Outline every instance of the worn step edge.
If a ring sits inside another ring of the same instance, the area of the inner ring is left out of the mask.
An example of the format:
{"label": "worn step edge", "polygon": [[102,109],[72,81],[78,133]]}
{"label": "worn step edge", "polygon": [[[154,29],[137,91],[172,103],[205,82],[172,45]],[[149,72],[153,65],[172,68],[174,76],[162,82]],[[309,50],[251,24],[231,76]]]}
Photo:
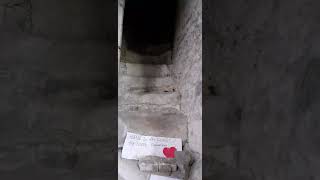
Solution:
{"label": "worn step edge", "polygon": [[171,105],[167,105],[149,104],[119,104],[118,107],[118,112],[134,112],[141,111],[158,112],[168,113],[175,112],[179,112],[180,110],[180,105],[173,106]]}
{"label": "worn step edge", "polygon": [[188,137],[187,126],[187,118],[184,114],[175,112],[166,113],[160,112],[137,111],[135,112],[121,112],[120,110],[118,118],[118,147],[122,145],[125,139],[126,133],[129,132],[135,133],[143,135],[163,137],[177,138],[181,138],[184,145],[186,142]]}
{"label": "worn step edge", "polygon": [[128,76],[141,77],[169,77],[171,74],[169,69],[167,65],[158,65],[142,64],[124,63],[120,63],[120,73]]}
{"label": "worn step edge", "polygon": [[151,104],[155,105],[171,107],[175,107],[179,105],[179,94],[177,93],[157,93],[159,94],[153,93],[144,93],[140,94],[130,93],[126,93],[125,95],[121,96],[119,96],[119,103],[120,105],[127,104]]}

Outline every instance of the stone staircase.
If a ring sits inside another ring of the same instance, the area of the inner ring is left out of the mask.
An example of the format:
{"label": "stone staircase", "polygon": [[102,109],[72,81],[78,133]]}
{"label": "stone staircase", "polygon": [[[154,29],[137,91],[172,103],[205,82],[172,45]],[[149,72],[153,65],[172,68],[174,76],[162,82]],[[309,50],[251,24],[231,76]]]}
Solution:
{"label": "stone staircase", "polygon": [[118,111],[118,146],[119,150],[118,163],[118,167],[119,179],[128,180],[148,180],[151,174],[142,172],[138,169],[138,161],[122,159],[121,156],[121,151],[125,138],[127,132],[138,133],[138,134],[162,137],[181,138],[185,144],[187,137],[187,121],[185,116],[180,111],[180,96],[176,88],[169,69],[167,65],[163,64],[159,65],[126,63],[122,62],[120,64],[119,79],[118,88],[119,86]]}

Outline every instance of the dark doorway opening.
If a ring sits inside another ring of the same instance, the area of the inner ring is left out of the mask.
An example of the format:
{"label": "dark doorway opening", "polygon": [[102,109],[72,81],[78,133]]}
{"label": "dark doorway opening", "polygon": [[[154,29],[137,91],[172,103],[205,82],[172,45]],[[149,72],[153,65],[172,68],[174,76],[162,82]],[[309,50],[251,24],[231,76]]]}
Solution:
{"label": "dark doorway opening", "polygon": [[126,0],[124,15],[123,26],[123,38],[126,49],[132,51],[141,55],[145,55],[154,56],[160,55],[172,49],[174,36],[176,15],[177,1],[175,0],[159,0],[155,1],[149,0]]}

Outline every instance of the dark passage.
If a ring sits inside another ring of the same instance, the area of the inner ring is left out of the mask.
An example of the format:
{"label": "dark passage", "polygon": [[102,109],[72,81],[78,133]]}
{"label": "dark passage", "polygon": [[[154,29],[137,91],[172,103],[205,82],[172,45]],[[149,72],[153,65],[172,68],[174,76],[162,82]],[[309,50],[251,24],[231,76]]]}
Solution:
{"label": "dark passage", "polygon": [[125,9],[123,25],[123,37],[126,42],[127,48],[138,53],[152,55],[158,55],[172,48],[173,36],[174,36],[176,8],[177,4],[175,0],[163,0],[159,1],[141,0],[127,0]]}

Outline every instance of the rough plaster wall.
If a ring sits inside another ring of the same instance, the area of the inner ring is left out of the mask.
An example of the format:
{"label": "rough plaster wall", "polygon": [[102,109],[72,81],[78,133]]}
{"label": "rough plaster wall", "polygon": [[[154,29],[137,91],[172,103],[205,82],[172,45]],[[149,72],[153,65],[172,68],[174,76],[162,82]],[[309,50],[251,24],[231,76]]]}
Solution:
{"label": "rough plaster wall", "polygon": [[191,150],[200,153],[202,152],[202,120],[201,116],[202,110],[202,4],[201,0],[188,0],[186,1],[179,1],[179,5],[175,38],[172,69],[181,95],[181,111],[188,116],[188,136]]}
{"label": "rough plaster wall", "polygon": [[[205,79],[207,95],[206,107],[205,112],[210,114],[211,119],[204,124],[213,128],[203,133],[205,137],[214,137],[204,145],[212,151],[219,151],[221,155],[213,155],[216,159],[222,157],[221,153],[226,155],[221,161],[232,167],[232,162],[236,161],[236,168],[249,173],[247,175],[257,180],[284,180],[319,179],[320,158],[319,143],[319,81],[320,39],[319,12],[320,2],[316,0],[285,0],[275,1],[253,0],[215,0],[206,2],[203,7],[206,27],[204,31],[204,52],[208,53],[205,57],[204,72],[211,75],[209,79]],[[238,155],[228,154],[224,147],[231,147]],[[229,176],[225,173],[222,177],[230,177],[231,172],[227,172]],[[214,174],[214,170],[205,174]],[[239,179],[235,177],[229,179]]]}
{"label": "rough plaster wall", "polygon": [[[111,97],[116,98],[116,94],[111,94],[117,90],[117,82],[114,81],[116,73],[116,55],[112,50],[116,40],[114,29],[107,29],[107,24],[113,23],[106,19],[106,6],[116,11],[117,1],[107,1],[108,4],[101,1],[80,0],[68,1],[42,1],[34,0],[28,1],[0,0],[0,120],[0,151],[10,148],[15,149],[21,146],[26,147],[24,151],[26,157],[44,157],[48,159],[44,166],[54,166],[59,158],[64,156],[64,153],[55,152],[56,154],[45,153],[45,147],[52,151],[63,151],[79,142],[78,148],[87,152],[85,157],[81,156],[85,161],[86,157],[101,156],[99,162],[106,163],[103,156],[96,151],[104,151],[103,147],[95,150],[95,145],[108,146],[109,138],[116,135],[109,121],[105,119],[116,112],[116,101],[110,101]],[[98,171],[107,168],[107,164],[101,164],[97,167],[87,161],[83,167],[92,165]],[[57,145],[57,150],[51,147],[52,144]],[[67,162],[62,162],[59,166],[63,167]],[[10,179],[1,177],[4,173],[0,173],[0,179]],[[5,165],[1,164],[0,171],[2,171]],[[25,162],[25,158],[17,161]]]}
{"label": "rough plaster wall", "polygon": [[[122,35],[123,19],[125,3],[125,0],[118,0],[118,64],[120,64],[120,59],[121,49]],[[118,69],[119,71],[119,66]]]}

